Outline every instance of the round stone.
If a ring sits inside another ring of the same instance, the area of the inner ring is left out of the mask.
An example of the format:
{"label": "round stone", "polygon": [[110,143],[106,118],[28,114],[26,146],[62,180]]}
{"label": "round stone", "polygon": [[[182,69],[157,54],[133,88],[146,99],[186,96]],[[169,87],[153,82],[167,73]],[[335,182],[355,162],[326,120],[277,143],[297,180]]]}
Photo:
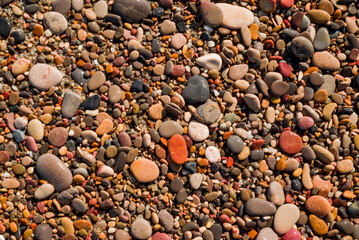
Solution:
{"label": "round stone", "polygon": [[278,208],[278,209],[274,217],[274,221],[273,225],[275,232],[281,235],[282,235],[288,232],[298,220],[300,215],[300,211],[299,211],[298,207],[293,204],[285,204]]}
{"label": "round stone", "polygon": [[185,100],[189,102],[196,103],[201,103],[205,101],[209,98],[209,86],[207,81],[204,77],[197,75],[199,76],[193,76],[189,78],[187,85],[183,90],[182,95]]}
{"label": "round stone", "polygon": [[53,236],[52,229],[49,224],[40,224],[36,226],[34,232],[35,238],[39,240],[47,240],[52,239]]}
{"label": "round stone", "polygon": [[217,148],[213,146],[210,146],[206,148],[205,155],[206,159],[211,163],[215,163],[220,161],[221,160],[221,156],[219,151],[218,148]]}
{"label": "round stone", "polygon": [[50,197],[55,190],[55,188],[50,184],[46,183],[37,188],[34,194],[34,197],[38,200],[42,200],[47,198]]}
{"label": "round stone", "polygon": [[31,68],[29,74],[29,80],[32,86],[36,87],[37,89],[46,91],[50,89],[50,87],[56,86],[59,85],[62,80],[63,76],[61,72],[56,68],[46,64],[40,63],[38,63]]}
{"label": "round stone", "polygon": [[330,213],[330,209],[331,207],[329,203],[324,197],[317,195],[316,196],[312,196],[307,199],[305,205],[306,209],[310,212],[320,217],[323,217],[329,214]]}
{"label": "round stone", "polygon": [[287,129],[285,129],[282,133],[279,139],[279,143],[281,150],[288,154],[295,154],[301,151],[303,147],[303,143],[301,137],[297,134]]}
{"label": "round stone", "polygon": [[285,201],[285,198],[283,188],[278,182],[271,182],[269,185],[267,192],[268,200],[274,204],[278,206],[283,205]]}
{"label": "round stone", "polygon": [[311,128],[314,124],[314,120],[310,117],[306,116],[301,117],[298,121],[298,127],[303,130],[307,130]]}
{"label": "round stone", "polygon": [[171,120],[170,120],[163,122],[160,126],[158,130],[159,134],[163,137],[166,138],[170,138],[174,135],[177,134],[182,135],[183,133],[183,129],[179,123],[175,121]]}
{"label": "round stone", "polygon": [[151,225],[148,221],[142,218],[138,218],[132,223],[131,228],[131,232],[132,236],[136,239],[144,240],[149,238],[152,234],[152,230]]}
{"label": "round stone", "polygon": [[289,88],[289,84],[286,82],[279,80],[273,82],[270,88],[273,94],[279,97],[280,97],[288,93]]}
{"label": "round stone", "polygon": [[136,160],[131,164],[130,169],[132,173],[138,182],[145,183],[154,182],[152,181],[156,180],[159,175],[159,169],[156,164],[152,161],[148,159],[144,158],[140,158]]}
{"label": "round stone", "polygon": [[207,126],[206,125],[195,121],[191,121],[188,126],[188,135],[193,141],[197,142],[201,142],[208,138],[209,134],[209,130]]}
{"label": "round stone", "polygon": [[244,25],[249,26],[253,23],[254,19],[254,14],[249,10],[243,7],[236,6],[231,4],[223,3],[217,3],[216,5],[220,8],[223,14],[223,17],[221,25],[224,27],[232,29],[239,29]]}
{"label": "round stone", "polygon": [[115,0],[114,3],[114,9],[115,13],[128,20],[137,21],[139,21],[147,17],[151,11],[151,7],[148,1],[146,0]]}
{"label": "round stone", "polygon": [[68,132],[65,128],[61,127],[56,127],[50,131],[48,135],[48,139],[51,145],[55,146],[56,147],[60,147],[64,145],[68,138]]}
{"label": "round stone", "polygon": [[300,36],[294,38],[291,43],[291,49],[294,55],[299,58],[308,58],[312,56],[314,52],[314,48],[310,40],[304,37]]}
{"label": "round stone", "polygon": [[36,141],[41,141],[43,139],[44,133],[44,127],[42,123],[38,120],[36,119],[34,119],[29,122],[27,130],[28,134],[33,137]]}
{"label": "round stone", "polygon": [[215,27],[219,26],[222,22],[223,18],[223,14],[221,9],[215,4],[210,2],[202,2],[200,8],[200,12],[203,19],[206,24],[211,27]]}

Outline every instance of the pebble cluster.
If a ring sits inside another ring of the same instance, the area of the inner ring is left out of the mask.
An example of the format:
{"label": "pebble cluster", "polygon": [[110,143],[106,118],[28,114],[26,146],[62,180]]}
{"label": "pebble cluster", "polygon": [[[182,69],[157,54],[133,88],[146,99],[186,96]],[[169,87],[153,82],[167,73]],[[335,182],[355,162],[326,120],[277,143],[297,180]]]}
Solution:
{"label": "pebble cluster", "polygon": [[83,239],[148,240],[229,240],[233,239],[278,240],[317,240],[321,239],[348,240],[359,239],[359,164],[358,93],[359,39],[359,2],[351,0],[215,0],[211,2],[204,0],[0,0],[0,240],[11,239],[68,240]]}

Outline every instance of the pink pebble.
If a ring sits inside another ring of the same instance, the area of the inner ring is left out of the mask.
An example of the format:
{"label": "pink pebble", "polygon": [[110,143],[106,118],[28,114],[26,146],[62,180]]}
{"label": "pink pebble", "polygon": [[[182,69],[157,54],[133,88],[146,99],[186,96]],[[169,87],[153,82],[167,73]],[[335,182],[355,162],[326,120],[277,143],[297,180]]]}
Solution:
{"label": "pink pebble", "polygon": [[25,156],[22,160],[22,165],[25,166],[25,167],[30,165],[32,161],[32,160],[29,156]]}
{"label": "pink pebble", "polygon": [[314,120],[312,118],[307,116],[304,116],[298,120],[298,127],[303,130],[306,130],[310,128],[314,125]]}
{"label": "pink pebble", "polygon": [[171,239],[168,234],[159,232],[157,232],[152,236],[152,240],[169,240]]}
{"label": "pink pebble", "polygon": [[26,138],[25,142],[26,146],[30,151],[37,152],[38,150],[38,149],[35,139],[32,137],[30,136]]}
{"label": "pink pebble", "polygon": [[301,240],[301,235],[299,231],[293,228],[289,230],[282,238],[282,240]]}
{"label": "pink pebble", "polygon": [[289,8],[293,6],[294,4],[294,0],[281,0],[280,2],[280,6],[284,8]]}
{"label": "pink pebble", "polygon": [[219,218],[220,222],[225,223],[229,223],[230,221],[230,219],[228,215],[224,214],[222,214]]}

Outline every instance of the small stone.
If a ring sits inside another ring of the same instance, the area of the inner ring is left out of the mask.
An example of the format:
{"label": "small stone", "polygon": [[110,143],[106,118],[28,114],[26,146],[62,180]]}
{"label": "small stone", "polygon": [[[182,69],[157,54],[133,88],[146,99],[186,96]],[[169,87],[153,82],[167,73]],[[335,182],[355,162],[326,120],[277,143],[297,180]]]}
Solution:
{"label": "small stone", "polygon": [[34,232],[35,238],[41,240],[47,240],[51,239],[53,235],[52,230],[52,229],[49,224],[40,224],[36,226]]}
{"label": "small stone", "polygon": [[277,206],[283,205],[285,201],[285,198],[283,188],[278,182],[271,182],[269,185],[267,192],[268,200]]}
{"label": "small stone", "polygon": [[180,33],[176,33],[172,38],[170,43],[171,45],[171,47],[175,48],[177,50],[181,49],[187,42],[187,41],[186,37],[182,34]]}
{"label": "small stone", "polygon": [[307,16],[309,17],[312,22],[319,24],[326,24],[330,19],[330,15],[325,11],[316,9],[312,9],[307,12]]}
{"label": "small stone", "polygon": [[333,162],[335,158],[334,157],[334,156],[330,151],[323,147],[319,145],[315,145],[312,147],[315,153],[317,158],[325,163],[327,163],[329,164]]}
{"label": "small stone", "polygon": [[38,63],[31,68],[29,74],[29,80],[32,86],[36,87],[40,90],[44,90],[46,91],[50,89],[51,87],[59,85],[61,83],[63,76],[61,72],[57,69],[56,68],[46,64]]}
{"label": "small stone", "polygon": [[301,36],[298,36],[293,39],[291,43],[291,49],[294,55],[299,58],[301,59],[304,58],[308,58],[312,56],[314,52],[314,48],[312,44],[309,39],[306,38]]}
{"label": "small stone", "polygon": [[276,208],[274,204],[268,201],[258,198],[252,198],[248,200],[245,205],[245,208],[248,214],[254,216],[268,216],[272,215],[276,212]]}
{"label": "small stone", "polygon": [[180,124],[175,121],[171,120],[170,120],[163,122],[160,126],[158,130],[159,134],[163,137],[166,138],[170,138],[174,135],[177,134],[182,135],[183,133],[183,129]]}
{"label": "small stone", "polygon": [[28,70],[30,63],[30,61],[28,59],[22,58],[18,60],[12,65],[11,71],[14,76],[17,76],[24,73]]}
{"label": "small stone", "polygon": [[33,137],[36,141],[41,141],[43,139],[44,133],[44,127],[42,123],[38,120],[36,119],[34,119],[29,122],[27,130],[28,134]]}
{"label": "small stone", "polygon": [[148,1],[146,0],[115,0],[114,3],[114,9],[115,13],[128,20],[137,21],[139,21],[145,18],[149,15],[151,11],[151,7]]}
{"label": "small stone", "polygon": [[249,109],[250,109],[255,112],[258,112],[260,109],[260,103],[259,99],[256,95],[248,93],[246,94],[245,94],[243,99],[244,99],[245,102]]}
{"label": "small stone", "polygon": [[312,60],[313,61],[313,65],[317,67],[322,70],[331,71],[335,71],[339,69],[340,67],[340,63],[338,59],[328,52],[324,51],[322,52],[318,52],[314,53]]}
{"label": "small stone", "polygon": [[168,150],[172,160],[176,163],[179,164],[183,164],[186,162],[188,153],[187,148],[186,142],[182,135],[178,135],[180,134],[176,134],[172,136],[168,142]]}
{"label": "small stone", "polygon": [[99,71],[96,71],[91,77],[88,83],[88,89],[91,91],[95,90],[102,86],[105,82],[106,81],[106,77],[104,73]]}
{"label": "small stone", "polygon": [[238,64],[240,65],[236,65],[232,66],[229,68],[228,77],[233,80],[238,80],[243,79],[243,78],[248,71],[248,65],[244,64]]}
{"label": "small stone", "polygon": [[354,166],[353,161],[349,159],[344,159],[346,160],[339,161],[336,166],[336,170],[340,173],[349,173],[353,171],[354,170]]}
{"label": "small stone", "polygon": [[307,130],[311,128],[314,124],[314,120],[310,117],[306,116],[301,117],[298,121],[298,127],[303,130]]}
{"label": "small stone", "polygon": [[262,11],[266,13],[273,13],[276,9],[276,1],[274,0],[260,0],[259,5]]}
{"label": "small stone", "polygon": [[161,210],[158,214],[159,220],[162,226],[164,226],[166,232],[170,232],[173,228],[174,224],[174,220],[171,214],[166,210]]}
{"label": "small stone", "polygon": [[138,182],[145,183],[154,182],[152,181],[156,180],[159,175],[159,169],[156,164],[152,161],[148,159],[144,158],[139,158],[132,163],[130,169],[132,173]]}
{"label": "small stone", "polygon": [[198,189],[201,185],[203,177],[202,176],[200,173],[195,173],[191,175],[189,179],[191,187],[194,189]]}
{"label": "small stone", "polygon": [[227,145],[230,150],[234,153],[239,153],[243,150],[244,144],[242,140],[239,136],[235,135],[231,135],[227,140]]}
{"label": "small stone", "polygon": [[195,121],[191,121],[188,126],[188,134],[191,139],[196,142],[201,142],[208,138],[209,134],[209,130],[207,126],[201,123]]}
{"label": "small stone", "polygon": [[328,231],[328,227],[326,222],[318,217],[314,215],[310,215],[309,218],[309,223],[314,233],[318,235],[325,235]]}
{"label": "small stone", "polygon": [[150,223],[146,220],[142,218],[138,218],[132,223],[131,228],[131,233],[134,238],[144,240],[149,238],[152,234],[152,229]]}
{"label": "small stone", "polygon": [[64,145],[68,138],[68,132],[65,128],[61,127],[56,127],[50,131],[48,135],[48,139],[51,145],[55,146],[56,147],[60,147]]}
{"label": "small stone", "polygon": [[185,100],[189,102],[197,103],[201,103],[205,101],[209,98],[209,88],[207,80],[204,77],[200,76],[192,76],[188,81],[187,85],[183,90],[182,95]]}
{"label": "small stone", "polygon": [[221,156],[219,151],[218,148],[217,148],[213,146],[210,146],[206,148],[205,155],[206,159],[211,163],[215,163],[220,161],[221,160]]}
{"label": "small stone", "polygon": [[324,197],[318,195],[316,196],[312,196],[309,198],[307,200],[305,204],[306,209],[310,212],[320,217],[323,217],[329,214],[330,212],[330,207],[331,207],[329,203]]}
{"label": "small stone", "polygon": [[76,113],[78,109],[82,102],[82,100],[80,96],[75,93],[70,91],[66,91],[64,95],[62,104],[61,109],[63,117],[68,118],[72,118]]}
{"label": "small stone", "polygon": [[42,185],[35,191],[34,196],[37,200],[42,200],[47,198],[52,195],[52,194],[55,190],[55,187],[54,189],[53,185],[45,183],[45,184]]}
{"label": "small stone", "polygon": [[278,240],[278,235],[269,227],[268,227],[261,229],[261,230],[256,237],[256,240]]}
{"label": "small stone", "polygon": [[222,59],[218,54],[214,53],[210,53],[197,58],[196,63],[200,66],[210,70],[215,70],[219,71],[221,69],[222,65]]}

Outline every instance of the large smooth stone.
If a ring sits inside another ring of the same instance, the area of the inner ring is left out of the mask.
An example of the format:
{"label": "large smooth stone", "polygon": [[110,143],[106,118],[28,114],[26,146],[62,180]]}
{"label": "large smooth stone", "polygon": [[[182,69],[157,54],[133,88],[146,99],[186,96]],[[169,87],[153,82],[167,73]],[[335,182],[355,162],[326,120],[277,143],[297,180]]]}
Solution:
{"label": "large smooth stone", "polygon": [[197,64],[198,65],[205,68],[209,70],[215,70],[219,71],[221,69],[222,65],[222,59],[218,54],[214,53],[210,53],[197,58],[196,62]]}
{"label": "large smooth stone", "polygon": [[62,161],[59,158],[52,154],[46,154],[48,153],[41,155],[38,159],[36,165],[36,170],[43,178],[49,182],[54,185],[55,189],[59,192],[65,190],[69,188],[72,182],[72,174],[68,167],[66,167]]}
{"label": "large smooth stone", "polygon": [[128,20],[137,21],[139,21],[147,17],[151,11],[151,7],[148,1],[146,0],[115,0],[114,3],[114,9],[115,13]]}
{"label": "large smooth stone", "polygon": [[281,235],[287,233],[293,226],[297,221],[299,219],[300,213],[298,207],[293,204],[285,204],[278,208],[278,209],[274,217],[274,224],[273,224],[275,232]]}
{"label": "large smooth stone", "polygon": [[43,21],[46,27],[54,34],[61,34],[67,29],[68,25],[68,23],[66,19],[61,13],[55,12],[46,12],[43,17]]}
{"label": "large smooth stone", "polygon": [[168,120],[168,121],[163,122],[160,126],[158,130],[158,131],[161,136],[162,137],[167,138],[171,138],[173,135],[178,134],[182,135],[183,133],[183,129],[181,125],[177,122],[172,120]]}
{"label": "large smooth stone", "polygon": [[248,200],[245,205],[245,208],[248,214],[252,216],[268,216],[272,215],[276,212],[276,208],[274,204],[268,201],[258,198],[252,198]]}
{"label": "large smooth stone", "polygon": [[249,26],[253,23],[254,19],[254,17],[253,13],[249,10],[243,7],[236,6],[231,4],[221,3],[217,3],[219,4],[215,4],[222,10],[223,16],[223,17],[221,25],[228,28],[233,29],[239,29],[244,25]]}
{"label": "large smooth stone", "polygon": [[269,227],[268,227],[261,229],[261,230],[258,234],[255,239],[258,240],[278,240],[278,235]]}
{"label": "large smooth stone", "polygon": [[288,154],[295,154],[301,151],[303,147],[303,143],[301,137],[297,134],[289,130],[284,130],[281,135],[279,139],[279,143],[281,150]]}

